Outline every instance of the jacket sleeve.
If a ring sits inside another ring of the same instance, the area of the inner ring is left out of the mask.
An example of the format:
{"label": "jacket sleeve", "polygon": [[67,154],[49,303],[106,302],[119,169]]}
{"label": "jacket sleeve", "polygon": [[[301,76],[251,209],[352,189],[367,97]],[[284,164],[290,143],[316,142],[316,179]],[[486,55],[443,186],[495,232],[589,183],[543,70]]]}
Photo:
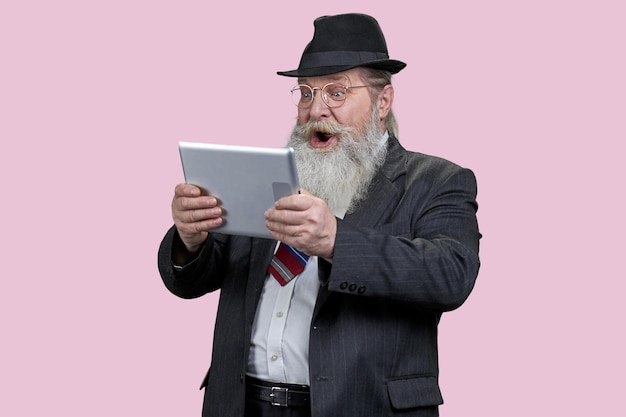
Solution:
{"label": "jacket sleeve", "polygon": [[455,309],[462,304],[469,295],[475,283],[480,264],[478,254],[480,236],[476,216],[476,181],[473,173],[469,170],[458,167],[443,176],[426,181],[409,176],[401,190],[402,195],[397,205],[391,209],[392,213],[383,222],[371,227],[365,227],[338,219],[338,226],[333,263],[322,268],[322,284],[327,285],[329,290],[353,294],[359,296],[381,297],[409,303],[420,309],[443,311]]}
{"label": "jacket sleeve", "polygon": [[171,226],[162,241],[158,253],[158,266],[163,282],[169,291],[182,298],[195,298],[217,289],[221,286],[221,279],[224,275],[219,273],[220,258],[225,242],[221,240],[219,235],[210,234],[197,257],[189,263],[181,268],[175,268],[171,259],[172,248],[179,237],[175,226]]}

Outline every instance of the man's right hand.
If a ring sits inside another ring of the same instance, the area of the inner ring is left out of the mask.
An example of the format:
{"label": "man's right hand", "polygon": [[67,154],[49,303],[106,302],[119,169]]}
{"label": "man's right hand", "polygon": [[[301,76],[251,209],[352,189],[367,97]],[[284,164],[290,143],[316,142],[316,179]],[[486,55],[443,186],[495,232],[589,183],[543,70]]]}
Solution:
{"label": "man's right hand", "polygon": [[172,216],[179,235],[184,245],[187,252],[185,259],[189,255],[194,254],[198,251],[208,235],[208,231],[219,226],[223,223],[222,215],[223,211],[216,197],[209,195],[202,195],[202,191],[196,186],[183,183],[176,186],[175,193],[172,203]]}

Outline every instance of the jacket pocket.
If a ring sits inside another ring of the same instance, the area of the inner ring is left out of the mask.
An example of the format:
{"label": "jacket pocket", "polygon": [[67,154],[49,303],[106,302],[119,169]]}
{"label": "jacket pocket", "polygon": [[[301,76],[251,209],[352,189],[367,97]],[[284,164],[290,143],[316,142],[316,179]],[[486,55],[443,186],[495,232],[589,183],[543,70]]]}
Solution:
{"label": "jacket pocket", "polygon": [[409,377],[400,379],[388,380],[387,387],[389,396],[392,407],[396,409],[406,409],[419,407],[441,405],[443,401],[436,376],[419,376],[417,377]]}

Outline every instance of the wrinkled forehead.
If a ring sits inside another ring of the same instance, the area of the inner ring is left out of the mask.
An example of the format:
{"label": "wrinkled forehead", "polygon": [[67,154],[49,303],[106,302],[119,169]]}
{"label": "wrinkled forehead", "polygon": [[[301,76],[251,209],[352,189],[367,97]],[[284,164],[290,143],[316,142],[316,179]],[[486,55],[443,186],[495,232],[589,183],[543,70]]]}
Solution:
{"label": "wrinkled forehead", "polygon": [[306,84],[312,86],[322,86],[329,83],[339,83],[348,86],[354,85],[356,81],[361,79],[361,70],[357,68],[350,70],[328,75],[311,77],[298,77],[298,84]]}

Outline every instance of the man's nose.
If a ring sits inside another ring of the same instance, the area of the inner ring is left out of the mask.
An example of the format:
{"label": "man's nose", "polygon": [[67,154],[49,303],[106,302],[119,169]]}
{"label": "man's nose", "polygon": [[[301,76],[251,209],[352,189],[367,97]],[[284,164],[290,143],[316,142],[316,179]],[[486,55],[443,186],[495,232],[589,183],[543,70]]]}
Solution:
{"label": "man's nose", "polygon": [[313,100],[311,104],[310,110],[310,116],[315,120],[319,120],[331,116],[330,108],[326,104],[323,99],[323,92],[320,90],[316,90],[314,93]]}

